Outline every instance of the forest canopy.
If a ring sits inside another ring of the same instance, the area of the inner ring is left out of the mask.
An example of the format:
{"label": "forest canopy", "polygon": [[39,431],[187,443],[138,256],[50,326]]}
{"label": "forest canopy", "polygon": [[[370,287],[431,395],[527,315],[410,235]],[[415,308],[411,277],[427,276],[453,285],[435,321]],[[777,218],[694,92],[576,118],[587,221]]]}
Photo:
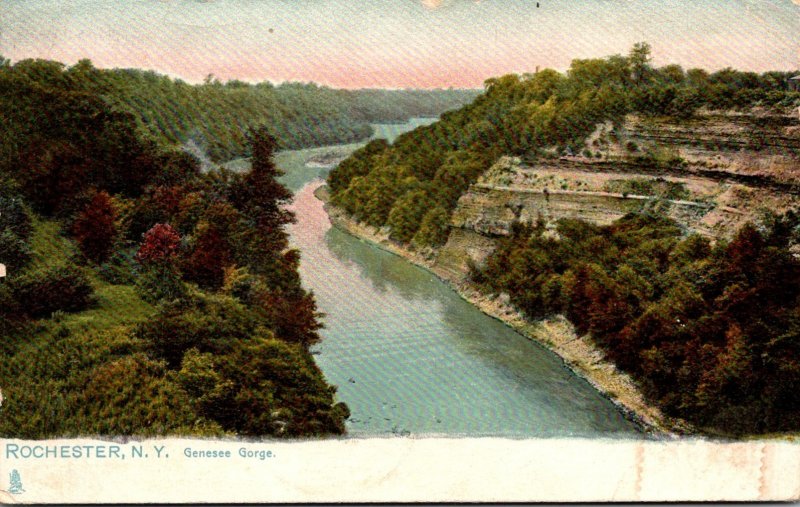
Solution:
{"label": "forest canopy", "polygon": [[336,388],[327,384],[308,348],[319,340],[320,318],[313,295],[302,288],[297,270],[299,253],[289,247],[285,226],[295,219],[285,208],[293,196],[277,179],[282,174],[272,160],[279,143],[266,126],[249,128],[243,140],[252,156],[252,169],[243,173],[218,168],[202,171],[197,159],[176,147],[143,134],[140,117],[120,106],[107,72],[83,63],[69,68],[55,62],[27,61],[0,64],[0,109],[4,132],[0,145],[0,260],[8,267],[8,276],[0,280],[0,376],[4,402],[0,408],[0,436],[22,438],[98,435],[194,435],[305,436],[344,433],[348,408],[334,399]]}
{"label": "forest canopy", "polygon": [[130,69],[101,70],[102,79],[111,89],[109,95],[119,107],[134,114],[140,126],[157,139],[176,144],[190,144],[198,147],[216,163],[250,155],[246,134],[250,126],[266,126],[277,139],[279,149],[296,149],[361,141],[373,135],[372,123],[402,123],[414,117],[437,117],[443,112],[463,106],[477,95],[477,90],[337,90],[310,83],[284,83],[277,85],[266,82],[251,84],[235,80],[223,83],[210,76],[202,85],[192,85],[149,71]]}
{"label": "forest canopy", "polygon": [[635,376],[647,396],[671,416],[683,418],[706,432],[727,435],[757,434],[799,430],[800,418],[800,261],[789,249],[800,240],[800,217],[792,213],[772,219],[758,228],[747,224],[729,241],[719,241],[714,245],[700,235],[686,235],[670,220],[651,214],[631,214],[603,228],[569,218],[560,220],[555,235],[542,226],[518,227],[510,237],[500,240],[497,250],[488,258],[485,266],[472,268],[471,278],[487,292],[508,294],[513,304],[532,320],[560,314],[567,316],[579,334],[588,333],[619,367]]}

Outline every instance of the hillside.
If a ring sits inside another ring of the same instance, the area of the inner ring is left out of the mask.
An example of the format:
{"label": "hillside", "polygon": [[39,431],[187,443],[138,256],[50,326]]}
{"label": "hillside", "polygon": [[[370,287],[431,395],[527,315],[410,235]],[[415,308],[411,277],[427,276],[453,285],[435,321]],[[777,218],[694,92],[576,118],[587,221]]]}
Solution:
{"label": "hillside", "polygon": [[368,139],[373,133],[370,123],[400,123],[414,117],[437,117],[443,112],[463,106],[478,94],[472,90],[338,90],[306,83],[284,83],[276,86],[267,82],[255,84],[233,81],[223,83],[211,78],[201,85],[192,85],[151,72],[132,69],[101,71],[102,80],[110,87],[109,95],[119,107],[132,113],[144,130],[160,140],[170,143],[195,145],[216,163],[250,155],[245,135],[251,126],[266,126],[278,140],[280,149],[295,149],[348,143]]}
{"label": "hillside", "polygon": [[[794,254],[799,237],[797,170],[800,165],[800,93],[788,91],[784,80],[793,73],[754,74],[727,69],[711,74],[698,69],[686,71],[677,66],[651,67],[648,46],[640,43],[628,55],[596,60],[575,60],[566,75],[547,70],[532,75],[505,76],[487,81],[485,92],[470,105],[442,116],[441,121],[401,137],[393,146],[374,141],[342,163],[329,177],[333,221],[410,257],[457,285],[462,294],[480,292],[473,300],[497,301],[511,322],[517,312],[529,322],[567,318],[577,333],[569,341],[586,344],[588,357],[596,351],[634,380],[633,397],[642,392],[650,405],[706,433],[730,435],[800,430],[800,400],[793,388],[800,380],[800,355],[798,289],[800,262]],[[583,369],[597,368],[586,358]]]}
{"label": "hillside", "polygon": [[309,352],[321,326],[313,295],[302,288],[298,271],[299,253],[289,248],[286,227],[294,218],[285,208],[292,194],[276,180],[280,175],[273,159],[278,143],[264,127],[251,129],[247,136],[252,155],[251,169],[238,173],[219,168],[202,171],[198,160],[180,150],[141,136],[136,116],[119,109],[108,98],[103,72],[82,67],[76,71],[42,61],[0,66],[0,108],[5,128],[0,144],[0,258],[9,274],[0,280],[0,436],[35,439],[77,436],[183,435],[206,436],[296,437],[344,433],[349,408],[335,400],[335,387],[328,384]]}
{"label": "hillside", "polygon": [[[632,173],[643,170],[651,174],[701,174],[745,182],[757,177],[759,186],[793,185],[797,163],[798,134],[796,106],[800,103],[800,93],[787,90],[786,79],[793,73],[745,73],[728,69],[711,74],[696,68],[686,71],[675,65],[656,70],[649,65],[649,48],[640,45],[627,57],[616,56],[601,60],[575,60],[565,76],[551,70],[523,76],[510,75],[486,81],[486,91],[469,106],[444,114],[439,122],[400,137],[391,147],[377,140],[340,165],[329,178],[333,201],[357,218],[377,227],[390,226],[394,238],[405,243],[423,229],[423,223],[443,223],[437,217],[454,209],[460,195],[502,156],[519,156],[528,164],[563,157],[581,162],[602,162],[591,169],[620,171],[629,166]],[[425,232],[418,239],[423,246],[436,244],[424,241]],[[442,241],[440,234],[431,239]]]}

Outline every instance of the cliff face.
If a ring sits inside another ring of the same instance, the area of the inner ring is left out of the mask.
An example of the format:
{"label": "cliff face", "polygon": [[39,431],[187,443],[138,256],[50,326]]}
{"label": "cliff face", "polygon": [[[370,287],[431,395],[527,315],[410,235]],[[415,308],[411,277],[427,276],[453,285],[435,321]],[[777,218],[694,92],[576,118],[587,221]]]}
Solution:
{"label": "cliff face", "polygon": [[[719,171],[725,173],[741,175],[752,175],[779,182],[795,182],[800,176],[797,156],[800,149],[800,118],[796,112],[792,115],[769,115],[756,111],[745,114],[708,114],[679,122],[668,119],[647,119],[635,116],[628,117],[621,130],[623,136],[643,149],[654,147],[672,150],[687,161],[690,168],[699,172]],[[615,151],[616,155],[626,155],[620,143]]]}
{"label": "cliff face", "polygon": [[728,237],[745,222],[756,219],[763,211],[781,212],[800,204],[800,121],[790,116],[766,119],[752,115],[710,115],[690,121],[657,120],[629,117],[622,126],[600,125],[588,141],[582,154],[527,161],[506,157],[497,162],[460,198],[451,219],[451,230],[446,244],[434,254],[433,265],[455,281],[464,280],[470,261],[480,264],[493,249],[497,238],[510,234],[514,223],[534,223],[540,220],[551,228],[561,218],[575,218],[602,225],[608,224],[630,212],[651,210],[666,214],[687,230],[712,238]]}

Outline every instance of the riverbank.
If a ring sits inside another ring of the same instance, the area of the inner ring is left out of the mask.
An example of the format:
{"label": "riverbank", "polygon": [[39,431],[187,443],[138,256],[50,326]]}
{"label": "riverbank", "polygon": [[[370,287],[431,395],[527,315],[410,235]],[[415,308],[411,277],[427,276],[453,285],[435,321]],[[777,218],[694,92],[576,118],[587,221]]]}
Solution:
{"label": "riverbank", "polygon": [[443,270],[437,268],[433,261],[434,256],[410,251],[388,237],[388,232],[354,221],[344,211],[333,206],[328,201],[327,188],[322,185],[315,190],[314,195],[325,203],[325,209],[332,224],[339,229],[407,260],[429,271],[445,282],[462,298],[488,315],[501,321],[527,338],[547,348],[560,357],[568,368],[587,381],[602,394],[615,404],[624,415],[648,433],[667,436],[695,432],[686,423],[668,418],[657,408],[647,403],[641,391],[630,376],[618,370],[612,362],[607,360],[601,349],[592,343],[589,336],[577,336],[572,325],[563,316],[536,322],[528,321],[503,298],[484,295],[468,283],[455,280]]}

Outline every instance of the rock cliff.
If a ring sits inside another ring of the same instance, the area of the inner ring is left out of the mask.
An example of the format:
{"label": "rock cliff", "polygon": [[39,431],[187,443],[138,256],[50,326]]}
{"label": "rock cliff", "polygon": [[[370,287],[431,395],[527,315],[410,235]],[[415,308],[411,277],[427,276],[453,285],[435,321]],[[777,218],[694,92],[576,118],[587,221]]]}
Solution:
{"label": "rock cliff", "polygon": [[532,161],[509,157],[502,158],[462,195],[452,215],[448,240],[433,256],[433,265],[454,280],[461,280],[467,274],[469,262],[481,263],[493,249],[496,238],[509,234],[514,223],[534,223],[541,220],[550,227],[561,218],[576,218],[599,224],[608,224],[630,212],[651,210],[666,214],[689,233],[695,232],[714,239],[730,235],[744,222],[756,219],[764,211],[781,212],[800,204],[800,121],[792,117],[765,117],[753,115],[709,114],[695,120],[644,119],[630,115],[621,126],[599,125],[580,155],[541,157]]}

